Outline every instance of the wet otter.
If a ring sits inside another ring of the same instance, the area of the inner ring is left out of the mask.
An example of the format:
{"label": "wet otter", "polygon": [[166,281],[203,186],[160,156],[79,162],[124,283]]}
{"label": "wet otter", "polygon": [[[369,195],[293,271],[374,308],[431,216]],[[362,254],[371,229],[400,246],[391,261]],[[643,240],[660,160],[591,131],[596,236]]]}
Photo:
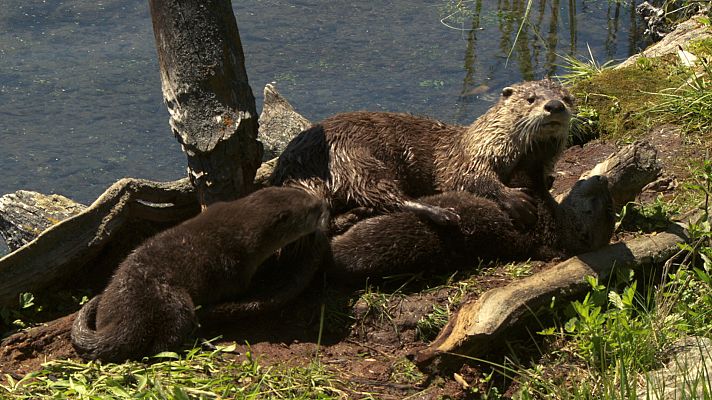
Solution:
{"label": "wet otter", "polygon": [[232,299],[235,295],[246,291],[258,267],[278,249],[323,227],[326,219],[326,207],[323,201],[301,190],[292,188],[265,188],[233,202],[216,203],[197,216],[150,238],[129,255],[119,266],[104,292],[85,304],[78,313],[71,331],[72,342],[79,355],[86,359],[98,359],[117,362],[151,355],[180,346],[190,335],[196,326],[195,305],[217,303]]}
{"label": "wet otter", "polygon": [[510,186],[510,177],[516,171],[526,169],[535,179],[531,180],[535,187],[544,186],[566,142],[573,98],[566,89],[550,79],[517,84],[503,89],[501,99],[468,127],[445,124],[437,120],[405,114],[377,112],[354,112],[335,115],[304,131],[293,139],[279,158],[272,179],[273,184],[300,187],[328,200],[335,215],[357,208],[371,210],[377,213],[408,210],[421,214],[440,224],[456,223],[458,216],[450,210],[413,199],[423,196],[448,191],[463,190],[495,200],[516,222],[535,220],[535,203],[526,192]]}
{"label": "wet otter", "polygon": [[549,197],[535,196],[538,207],[538,220],[533,228],[523,230],[517,229],[507,214],[493,201],[464,191],[448,192],[420,199],[423,203],[456,210],[461,217],[457,227],[439,225],[407,211],[378,216],[358,222],[345,233],[332,239],[333,264],[327,271],[330,276],[353,279],[427,270],[434,271],[465,267],[478,259],[549,259],[577,254],[598,248],[608,243],[613,232],[614,214],[606,177],[594,176],[577,183],[560,205]]}

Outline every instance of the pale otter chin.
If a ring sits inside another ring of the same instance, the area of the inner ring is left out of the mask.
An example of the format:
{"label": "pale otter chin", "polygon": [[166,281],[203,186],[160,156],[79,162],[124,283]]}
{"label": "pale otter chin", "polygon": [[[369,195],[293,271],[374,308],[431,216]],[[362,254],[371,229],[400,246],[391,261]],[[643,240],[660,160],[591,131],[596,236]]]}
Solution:
{"label": "pale otter chin", "polygon": [[536,192],[543,191],[566,142],[574,100],[567,90],[552,80],[524,82],[503,89],[501,99],[468,127],[447,124],[433,119],[405,114],[376,112],[358,112],[338,114],[300,133],[287,147],[278,160],[272,180],[275,185],[299,187],[327,200],[334,215],[358,208],[361,215],[408,210],[424,216],[439,224],[456,224],[459,218],[453,210],[415,200],[419,197],[447,191],[462,190],[492,199],[518,223],[530,224],[536,220],[536,204],[528,192],[512,185],[510,181],[513,174],[523,171],[529,175],[533,186],[526,188]]}

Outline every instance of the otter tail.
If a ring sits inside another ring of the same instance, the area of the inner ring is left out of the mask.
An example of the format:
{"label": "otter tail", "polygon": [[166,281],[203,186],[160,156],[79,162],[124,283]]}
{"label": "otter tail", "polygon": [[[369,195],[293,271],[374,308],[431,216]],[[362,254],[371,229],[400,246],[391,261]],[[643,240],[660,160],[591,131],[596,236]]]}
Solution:
{"label": "otter tail", "polygon": [[96,313],[101,295],[97,295],[84,305],[77,313],[72,326],[70,335],[73,346],[77,353],[84,359],[95,359],[94,355],[98,347],[100,340],[96,330]]}
{"label": "otter tail", "polygon": [[[107,292],[94,298],[79,311],[72,327],[71,336],[73,347],[83,359],[94,360],[98,359],[107,362],[122,362],[128,359],[138,359],[148,356],[152,356],[163,351],[175,350],[189,338],[196,325],[193,303],[187,293],[180,290],[156,285],[153,292],[148,284],[144,289],[143,297],[139,297],[136,293],[122,293],[122,297],[112,296],[113,292]],[[102,296],[109,300],[99,304]],[[103,319],[104,326],[99,325]]]}

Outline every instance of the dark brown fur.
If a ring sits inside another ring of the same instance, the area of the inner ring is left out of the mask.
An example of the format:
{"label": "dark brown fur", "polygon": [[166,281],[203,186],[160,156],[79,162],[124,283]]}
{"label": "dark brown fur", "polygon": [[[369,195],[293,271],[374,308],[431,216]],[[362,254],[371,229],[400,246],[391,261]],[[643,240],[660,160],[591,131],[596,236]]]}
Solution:
{"label": "dark brown fur", "polygon": [[437,120],[405,114],[374,112],[355,112],[335,115],[301,133],[287,147],[280,157],[273,176],[273,184],[302,187],[329,201],[335,215],[359,207],[377,212],[407,210],[418,212],[439,223],[455,223],[458,216],[438,206],[415,201],[417,197],[448,191],[463,190],[493,199],[517,220],[533,218],[533,204],[530,197],[520,190],[508,187],[513,173],[524,170],[530,175],[535,190],[543,186],[566,142],[573,99],[563,87],[548,80],[521,83],[504,89],[498,103],[468,127],[445,124]]}
{"label": "dark brown fur", "polygon": [[222,302],[246,291],[258,267],[278,249],[322,227],[327,214],[324,202],[301,190],[290,188],[264,188],[242,199],[231,202],[213,204],[197,216],[177,226],[155,235],[140,246],[121,263],[105,291],[94,298],[80,310],[72,328],[71,336],[74,347],[83,358],[117,362],[175,349],[188,339],[196,326],[195,306]]}
{"label": "dark brown fur", "polygon": [[344,234],[332,239],[333,264],[328,271],[330,275],[350,279],[382,276],[410,272],[451,270],[471,266],[479,259],[548,259],[568,256],[592,250],[608,243],[613,232],[614,220],[612,201],[605,178],[595,176],[578,183],[560,205],[549,197],[537,197],[538,219],[534,227],[523,231],[516,228],[507,214],[494,201],[466,192],[448,192],[420,199],[425,203],[456,210],[461,217],[458,226],[442,226],[408,212],[394,213],[375,217],[359,222]]}

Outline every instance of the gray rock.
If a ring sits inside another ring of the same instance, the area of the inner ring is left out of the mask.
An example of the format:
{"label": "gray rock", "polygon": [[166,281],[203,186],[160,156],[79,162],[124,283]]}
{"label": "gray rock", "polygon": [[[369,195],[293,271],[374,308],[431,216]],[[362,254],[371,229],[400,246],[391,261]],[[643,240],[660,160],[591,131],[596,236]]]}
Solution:
{"label": "gray rock", "polygon": [[708,399],[712,392],[712,382],[710,378],[712,374],[712,340],[704,337],[685,337],[675,343],[669,353],[669,360],[663,368],[646,374],[645,380],[639,384],[638,399],[652,400],[695,399]]}
{"label": "gray rock", "polygon": [[258,138],[264,145],[263,161],[269,160],[280,155],[289,142],[299,133],[311,125],[310,121],[295,111],[291,104],[282,96],[278,92],[273,83],[265,85],[264,92],[264,99],[263,110],[259,119],[259,125]]}

